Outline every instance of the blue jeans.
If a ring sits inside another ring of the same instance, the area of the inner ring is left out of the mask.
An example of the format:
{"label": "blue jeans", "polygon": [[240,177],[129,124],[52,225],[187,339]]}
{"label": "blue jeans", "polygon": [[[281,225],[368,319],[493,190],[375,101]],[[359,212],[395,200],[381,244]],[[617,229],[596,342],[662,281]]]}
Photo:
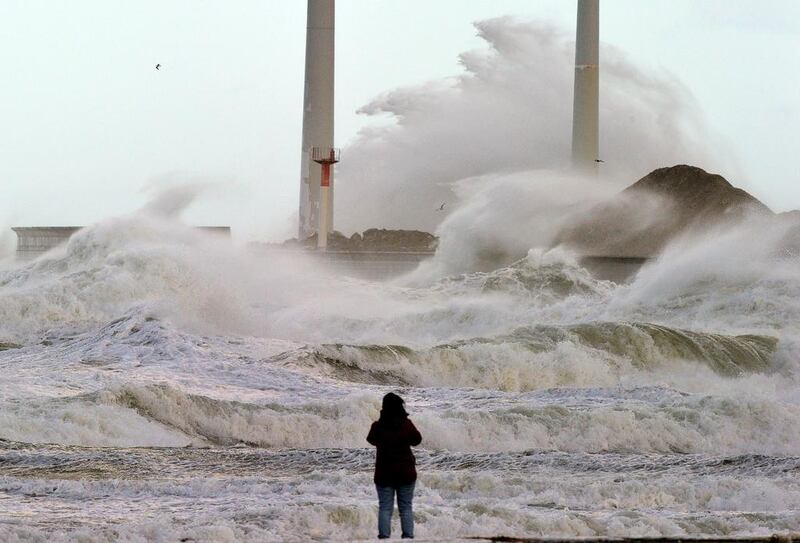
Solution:
{"label": "blue jeans", "polygon": [[415,483],[410,483],[412,484],[396,487],[376,485],[379,503],[378,523],[379,537],[381,539],[390,537],[391,531],[391,522],[394,506],[394,495],[396,491],[402,532],[402,538],[414,538],[413,512],[412,505]]}

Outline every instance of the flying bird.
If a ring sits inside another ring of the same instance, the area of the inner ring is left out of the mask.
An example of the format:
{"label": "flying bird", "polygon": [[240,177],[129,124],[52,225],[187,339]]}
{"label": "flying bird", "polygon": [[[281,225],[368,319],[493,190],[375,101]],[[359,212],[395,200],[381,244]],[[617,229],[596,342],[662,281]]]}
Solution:
{"label": "flying bird", "polygon": [[595,159],[593,160],[597,163],[604,163],[604,160],[599,159]]}
{"label": "flying bird", "polygon": [[445,204],[446,203],[442,203],[440,207],[439,206],[438,211],[440,211],[444,210]]}
{"label": "flying bird", "polygon": [[159,63],[157,64],[156,64],[155,68],[156,70],[160,70],[161,64]]}

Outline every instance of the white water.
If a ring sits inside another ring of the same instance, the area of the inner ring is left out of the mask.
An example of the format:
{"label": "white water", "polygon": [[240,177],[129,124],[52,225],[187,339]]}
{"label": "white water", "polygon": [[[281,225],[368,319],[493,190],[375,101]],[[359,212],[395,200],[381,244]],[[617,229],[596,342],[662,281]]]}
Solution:
{"label": "white water", "polygon": [[756,234],[737,233],[680,249],[642,271],[630,286],[597,281],[564,254],[535,252],[509,268],[442,279],[414,287],[327,276],[300,258],[257,258],[166,220],[132,217],[105,222],[78,234],[64,250],[0,273],[0,342],[17,344],[0,355],[0,540],[169,541],[177,540],[242,541],[373,538],[376,504],[371,479],[372,453],[363,438],[388,390],[402,394],[425,439],[418,451],[420,477],[415,505],[418,538],[459,536],[722,535],[768,534],[800,526],[800,393],[797,352],[800,282],[797,261],[771,252],[783,233],[763,228]]}

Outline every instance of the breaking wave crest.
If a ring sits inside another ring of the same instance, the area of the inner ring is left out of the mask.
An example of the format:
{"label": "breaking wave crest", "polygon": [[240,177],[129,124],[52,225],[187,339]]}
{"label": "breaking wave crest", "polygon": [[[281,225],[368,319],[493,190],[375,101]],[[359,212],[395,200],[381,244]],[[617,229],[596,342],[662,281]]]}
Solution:
{"label": "breaking wave crest", "polygon": [[298,363],[315,366],[324,374],[338,379],[375,384],[422,386],[478,387],[507,391],[527,391],[560,386],[604,386],[616,384],[621,376],[667,366],[676,362],[688,362],[700,365],[723,377],[769,371],[778,340],[771,336],[748,335],[735,336],[682,330],[646,323],[599,322],[564,326],[544,325],[520,328],[507,335],[459,341],[419,350],[400,345],[359,345],[327,344],[306,352]]}
{"label": "breaking wave crest", "polygon": [[[800,443],[797,422],[800,418],[800,407],[763,399],[739,399],[677,393],[660,388],[611,391],[593,388],[580,398],[559,389],[515,398],[474,394],[445,395],[439,405],[419,406],[414,418],[425,437],[423,448],[429,450],[496,452],[504,451],[551,450],[578,452],[662,452],[733,454],[778,454],[796,450]],[[0,420],[0,438],[24,442],[56,441],[74,445],[115,446],[249,445],[270,448],[364,448],[365,430],[378,414],[379,393],[352,394],[337,400],[263,405],[211,398],[164,385],[142,385],[111,389],[63,403],[39,406],[35,414],[30,411],[5,413]]]}
{"label": "breaking wave crest", "polygon": [[615,287],[613,283],[595,278],[585,269],[578,265],[572,256],[564,251],[556,250],[549,251],[531,250],[527,256],[507,266],[488,272],[477,272],[441,279],[434,288],[448,292],[460,293],[466,291],[485,294],[500,293],[509,295],[521,300],[542,304],[554,303],[571,296],[591,297],[608,294]]}
{"label": "breaking wave crest", "polygon": [[153,311],[179,318],[186,322],[211,324],[233,318],[231,307],[236,305],[239,293],[223,278],[219,263],[224,255],[233,255],[232,249],[221,241],[183,225],[139,217],[110,220],[82,230],[74,235],[66,246],[54,250],[37,260],[0,273],[0,336],[24,339],[54,327],[89,328],[113,320],[137,307],[149,306]]}

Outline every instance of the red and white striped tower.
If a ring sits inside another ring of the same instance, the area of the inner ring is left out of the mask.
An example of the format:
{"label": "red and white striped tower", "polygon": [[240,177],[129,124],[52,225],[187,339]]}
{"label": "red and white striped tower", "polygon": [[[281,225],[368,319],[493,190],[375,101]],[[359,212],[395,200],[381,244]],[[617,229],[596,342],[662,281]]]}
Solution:
{"label": "red and white striped tower", "polygon": [[[299,239],[304,239],[314,234],[321,210],[318,180],[321,168],[311,159],[311,148],[316,147],[333,147],[334,135],[334,72],[335,50],[335,0],[308,0],[305,64],[305,84],[304,88],[299,215]],[[333,210],[327,209],[328,229],[332,229]],[[334,192],[335,179],[330,178],[330,193]]]}
{"label": "red and white striped tower", "polygon": [[324,147],[312,147],[311,157],[313,161],[321,165],[320,190],[320,200],[317,247],[320,250],[325,251],[327,248],[327,240],[329,228],[328,210],[333,208],[332,203],[329,206],[329,196],[331,172],[332,165],[340,161],[340,150],[336,148]]}

